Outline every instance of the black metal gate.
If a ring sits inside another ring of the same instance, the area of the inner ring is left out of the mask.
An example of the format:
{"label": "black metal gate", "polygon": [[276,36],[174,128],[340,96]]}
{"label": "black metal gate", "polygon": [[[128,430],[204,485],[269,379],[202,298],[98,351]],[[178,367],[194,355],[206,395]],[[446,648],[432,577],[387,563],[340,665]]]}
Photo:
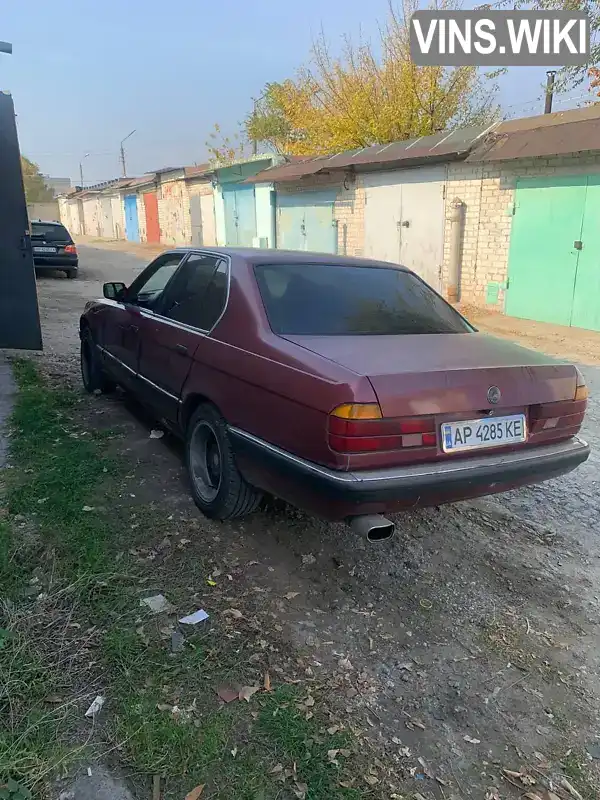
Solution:
{"label": "black metal gate", "polygon": [[35,277],[22,175],[13,101],[10,95],[0,91],[0,348],[42,350],[42,343]]}

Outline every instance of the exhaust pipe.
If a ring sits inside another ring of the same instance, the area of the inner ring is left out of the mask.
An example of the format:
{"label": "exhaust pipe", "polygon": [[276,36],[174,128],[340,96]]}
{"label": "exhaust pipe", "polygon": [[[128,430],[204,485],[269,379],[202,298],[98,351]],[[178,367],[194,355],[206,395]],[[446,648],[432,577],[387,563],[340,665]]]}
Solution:
{"label": "exhaust pipe", "polygon": [[378,514],[352,517],[350,521],[350,527],[358,534],[366,537],[368,542],[376,542],[388,539],[393,535],[395,528],[394,523]]}

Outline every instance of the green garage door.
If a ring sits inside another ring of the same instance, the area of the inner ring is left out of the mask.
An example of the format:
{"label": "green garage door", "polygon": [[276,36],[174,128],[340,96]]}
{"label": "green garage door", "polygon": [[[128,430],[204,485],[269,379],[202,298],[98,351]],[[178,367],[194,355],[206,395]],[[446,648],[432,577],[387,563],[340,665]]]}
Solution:
{"label": "green garage door", "polygon": [[328,253],[337,253],[337,226],[334,216],[335,191],[309,191],[296,194],[277,194],[277,246],[281,249],[301,250]]}
{"label": "green garage door", "polygon": [[575,176],[563,178],[543,179],[523,179],[518,181],[515,196],[515,214],[512,225],[509,258],[509,284],[506,297],[506,313],[512,316],[563,325],[571,325],[600,331],[600,180],[594,177]]}
{"label": "green garage door", "polygon": [[600,177],[595,176],[588,178],[585,207],[581,238],[581,249],[578,253],[578,261],[572,312],[571,325],[592,330],[600,331]]}

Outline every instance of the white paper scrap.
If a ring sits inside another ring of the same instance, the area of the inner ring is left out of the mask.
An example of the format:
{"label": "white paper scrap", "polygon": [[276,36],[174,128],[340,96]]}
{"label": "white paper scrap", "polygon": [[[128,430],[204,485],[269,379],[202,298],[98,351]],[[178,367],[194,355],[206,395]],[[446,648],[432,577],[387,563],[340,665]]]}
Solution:
{"label": "white paper scrap", "polygon": [[180,623],[188,625],[194,625],[206,620],[209,616],[204,609],[200,609],[195,612],[191,614],[180,619],[179,620]]}
{"label": "white paper scrap", "polygon": [[85,716],[89,718],[95,717],[97,713],[101,710],[105,702],[105,696],[98,695],[91,704],[87,711],[86,710]]}

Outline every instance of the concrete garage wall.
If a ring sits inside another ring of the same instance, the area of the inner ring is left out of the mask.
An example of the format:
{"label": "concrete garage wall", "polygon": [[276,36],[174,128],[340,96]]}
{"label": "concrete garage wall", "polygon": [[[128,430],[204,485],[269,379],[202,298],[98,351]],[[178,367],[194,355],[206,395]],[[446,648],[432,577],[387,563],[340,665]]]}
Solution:
{"label": "concrete garage wall", "polygon": [[101,238],[101,233],[100,214],[97,196],[91,196],[93,197],[83,198],[83,210],[86,235]]}
{"label": "concrete garage wall", "polygon": [[81,205],[80,201],[76,199],[60,198],[58,202],[59,204],[59,218],[68,230],[72,236],[78,236],[83,233],[81,215],[80,216]]}
{"label": "concrete garage wall", "polygon": [[[448,164],[448,180],[446,190],[446,219],[450,217],[453,199],[458,198],[465,204],[465,210],[460,285],[460,301],[485,307],[488,284],[505,284],[508,277],[508,259],[516,179],[527,177],[545,177],[600,173],[600,153],[594,154],[562,156],[480,164],[461,162]],[[448,286],[450,250],[450,227],[447,223],[444,249],[443,284]],[[501,287],[496,306],[500,311],[504,305],[504,291]]]}
{"label": "concrete garage wall", "polygon": [[[193,196],[210,197],[213,201],[211,211],[210,209],[211,218],[206,221],[202,215],[202,228],[203,246],[214,246],[217,244],[216,235],[216,225],[212,182],[205,180],[187,180],[188,200]],[[188,202],[188,212],[190,215],[190,236],[192,236],[192,220],[191,215],[190,202]]]}
{"label": "concrete garage wall", "polygon": [[28,217],[30,221],[39,219],[47,221],[56,221],[60,220],[60,210],[58,201],[53,201],[49,202],[28,204],[27,207]]}
{"label": "concrete garage wall", "polygon": [[266,246],[270,248],[274,247],[275,233],[274,206],[272,200],[273,186],[270,184],[255,184],[255,191],[256,221],[257,242],[266,242]]}

